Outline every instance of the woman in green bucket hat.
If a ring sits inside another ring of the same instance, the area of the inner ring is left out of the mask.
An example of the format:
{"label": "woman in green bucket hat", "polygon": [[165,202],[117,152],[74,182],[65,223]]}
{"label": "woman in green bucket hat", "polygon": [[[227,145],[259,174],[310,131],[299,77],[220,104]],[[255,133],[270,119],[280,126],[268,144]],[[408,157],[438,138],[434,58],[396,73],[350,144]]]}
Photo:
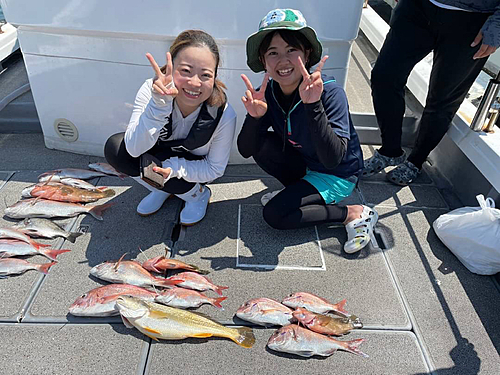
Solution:
{"label": "woman in green bucket hat", "polygon": [[[308,26],[302,12],[292,9],[276,9],[269,12],[260,22],[258,31],[249,37],[246,44],[248,66],[255,73],[266,71],[260,88],[255,89],[243,73],[242,78],[247,88],[242,100],[248,113],[238,138],[238,148],[243,157],[247,158],[251,156],[262,169],[280,181],[285,186],[282,190],[265,194],[262,198],[264,220],[272,227],[278,229],[295,229],[326,223],[344,223],[349,237],[343,248],[348,253],[359,251],[369,243],[378,215],[374,209],[361,205],[339,206],[339,202],[350,195],[355,187],[363,167],[363,159],[359,141],[350,116],[345,92],[335,81],[333,77],[322,74],[322,69],[329,56],[322,57],[322,47],[313,28]],[[311,67],[317,64],[316,68],[311,74]]]}

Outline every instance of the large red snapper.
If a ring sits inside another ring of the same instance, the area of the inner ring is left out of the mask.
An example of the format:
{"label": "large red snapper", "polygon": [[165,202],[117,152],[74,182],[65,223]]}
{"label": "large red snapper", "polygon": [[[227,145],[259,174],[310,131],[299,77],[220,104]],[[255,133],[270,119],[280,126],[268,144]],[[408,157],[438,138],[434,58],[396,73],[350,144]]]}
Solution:
{"label": "large red snapper", "polygon": [[322,313],[333,312],[341,316],[345,317],[349,317],[350,315],[344,308],[346,301],[345,299],[336,304],[331,303],[325,299],[313,294],[305,292],[298,292],[290,295],[283,300],[282,303],[287,306],[292,308],[296,308],[301,307],[313,312]]}
{"label": "large red snapper", "polygon": [[279,325],[283,326],[289,324],[294,321],[293,312],[291,309],[275,300],[267,298],[257,298],[249,300],[240,306],[236,312],[236,316],[241,319],[257,324],[266,326],[269,325]]}
{"label": "large red snapper", "polygon": [[328,357],[338,350],[342,350],[368,358],[369,356],[358,349],[358,346],[366,340],[364,339],[357,339],[349,341],[340,341],[332,338],[309,330],[301,327],[295,324],[290,324],[275,331],[268,341],[267,346],[272,350],[294,354],[304,357],[310,357],[314,355],[318,355]]}
{"label": "large red snapper", "polygon": [[120,296],[127,295],[133,296],[145,300],[154,301],[157,293],[148,290],[137,286],[126,284],[110,284],[91,290],[75,300],[75,301],[69,308],[69,313],[76,316],[106,317],[107,316],[119,315],[118,309],[116,306],[116,301]]}
{"label": "large red snapper", "polygon": [[44,184],[38,184],[24,189],[22,195],[25,197],[36,197],[55,201],[75,203],[87,203],[94,202],[101,199],[115,196],[115,191],[111,189],[103,190],[89,190],[57,183],[46,183]]}
{"label": "large red snapper", "polygon": [[152,275],[146,270],[137,261],[125,261],[121,259],[116,262],[105,262],[93,267],[90,271],[91,275],[106,281],[114,283],[121,283],[134,285],[142,287],[151,285],[163,287],[172,287],[182,282],[183,280],[172,277],[167,279],[158,278]]}

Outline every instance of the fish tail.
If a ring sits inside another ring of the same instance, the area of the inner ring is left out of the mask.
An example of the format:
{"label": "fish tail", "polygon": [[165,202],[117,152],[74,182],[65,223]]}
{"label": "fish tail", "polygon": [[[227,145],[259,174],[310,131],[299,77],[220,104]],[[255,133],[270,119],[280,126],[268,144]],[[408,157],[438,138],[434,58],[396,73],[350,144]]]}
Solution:
{"label": "fish tail", "polygon": [[76,238],[77,238],[85,233],[75,232],[71,232],[64,238],[67,240],[71,242],[71,243],[75,243]]}
{"label": "fish tail", "polygon": [[116,203],[105,203],[107,204],[98,205],[93,207],[88,211],[92,216],[98,220],[103,220],[102,215],[103,212],[110,207]]}
{"label": "fish tail", "polygon": [[56,260],[57,256],[63,253],[71,251],[67,249],[57,250],[52,249],[48,249],[43,251],[42,250],[42,254],[46,256],[50,259],[52,260]]}
{"label": "fish tail", "polygon": [[218,294],[222,296],[222,290],[228,289],[230,287],[224,286],[217,286],[214,291]]}
{"label": "fish tail", "polygon": [[111,197],[115,196],[115,191],[111,189],[110,189],[103,191],[104,195],[104,197]]}
{"label": "fish tail", "polygon": [[104,187],[96,187],[96,190],[103,191],[104,191],[109,188],[106,186],[102,186]]}
{"label": "fish tail", "polygon": [[212,302],[210,303],[214,306],[221,309],[223,308],[221,304],[219,303],[223,301],[228,298],[226,297],[222,297],[218,298],[214,298]]}
{"label": "fish tail", "polygon": [[38,265],[36,267],[38,271],[44,273],[44,274],[48,274],[48,272],[51,266],[52,266],[58,263],[56,262],[53,262],[49,263]]}
{"label": "fish tail", "polygon": [[339,302],[340,303],[335,304],[333,310],[337,313],[345,317],[349,317],[351,315],[344,309],[346,304],[346,299],[343,300]]}
{"label": "fish tail", "polygon": [[234,342],[241,346],[246,348],[250,348],[254,345],[255,341],[255,336],[254,336],[252,328],[248,327],[242,327],[236,329],[238,333],[237,335],[234,335],[230,337]]}
{"label": "fish tail", "polygon": [[361,356],[365,358],[369,358],[370,357],[366,354],[360,351],[358,348],[366,339],[357,339],[349,341],[348,341],[341,343],[343,344],[342,346],[344,350]]}

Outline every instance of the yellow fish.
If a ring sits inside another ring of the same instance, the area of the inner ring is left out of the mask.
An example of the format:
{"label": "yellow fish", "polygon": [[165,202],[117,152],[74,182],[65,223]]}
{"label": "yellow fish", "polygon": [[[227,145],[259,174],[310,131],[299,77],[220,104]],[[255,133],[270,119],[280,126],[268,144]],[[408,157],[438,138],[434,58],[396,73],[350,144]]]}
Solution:
{"label": "yellow fish", "polygon": [[204,338],[215,336],[229,338],[239,345],[248,348],[252,347],[255,342],[255,338],[252,329],[248,327],[236,328],[228,328],[199,314],[142,300],[129,296],[122,296],[117,299],[116,305],[125,324],[128,328],[135,327],[149,337],[155,340],[161,339],[172,340],[177,340],[190,337],[197,338]]}

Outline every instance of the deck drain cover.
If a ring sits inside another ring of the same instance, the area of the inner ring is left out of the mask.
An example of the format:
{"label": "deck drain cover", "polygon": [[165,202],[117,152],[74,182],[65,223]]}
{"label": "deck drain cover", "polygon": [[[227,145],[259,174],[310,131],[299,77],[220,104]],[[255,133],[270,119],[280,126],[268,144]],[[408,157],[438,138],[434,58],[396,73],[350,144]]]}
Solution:
{"label": "deck drain cover", "polygon": [[75,142],[78,138],[78,131],[75,125],[68,120],[66,119],[60,118],[55,120],[54,125],[55,130],[58,135],[63,139],[68,142]]}

